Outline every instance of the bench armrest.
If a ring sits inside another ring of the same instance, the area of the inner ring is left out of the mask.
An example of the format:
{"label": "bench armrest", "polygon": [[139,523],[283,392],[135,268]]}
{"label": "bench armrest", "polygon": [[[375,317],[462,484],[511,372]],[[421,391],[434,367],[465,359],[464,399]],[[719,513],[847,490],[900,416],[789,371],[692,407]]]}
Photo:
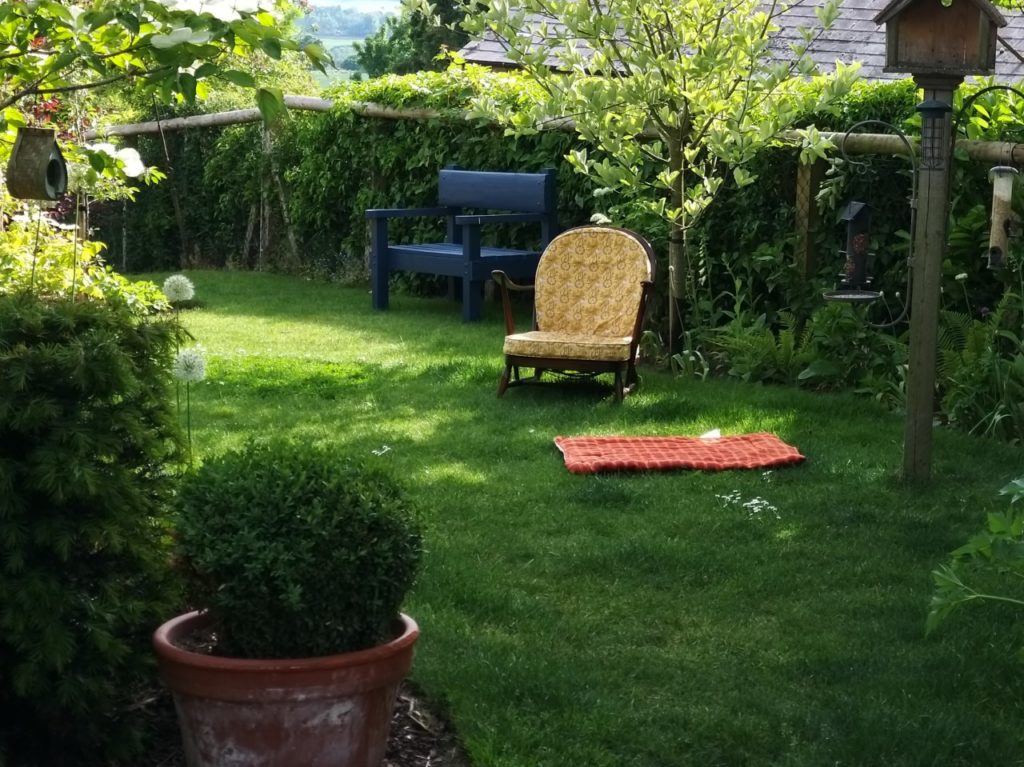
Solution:
{"label": "bench armrest", "polygon": [[365,211],[366,218],[370,219],[391,218],[426,216],[439,216],[450,215],[454,209],[446,207],[432,207],[430,208],[413,208],[391,209],[369,209]]}
{"label": "bench armrest", "polygon": [[512,213],[509,214],[459,215],[455,217],[455,224],[459,226],[470,225],[481,225],[495,223],[512,223],[541,221],[545,219],[544,214],[528,213]]}

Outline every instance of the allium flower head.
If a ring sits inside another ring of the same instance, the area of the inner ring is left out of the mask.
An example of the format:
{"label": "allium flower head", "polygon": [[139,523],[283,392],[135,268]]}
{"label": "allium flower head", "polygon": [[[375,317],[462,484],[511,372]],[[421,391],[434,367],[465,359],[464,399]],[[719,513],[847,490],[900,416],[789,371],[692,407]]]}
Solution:
{"label": "allium flower head", "polygon": [[172,373],[178,380],[190,383],[202,381],[205,377],[206,369],[205,353],[202,347],[198,346],[181,349],[178,353],[172,367]]}
{"label": "allium flower head", "polygon": [[597,225],[607,225],[611,223],[611,219],[602,213],[598,212],[593,214],[590,219],[590,223]]}
{"label": "allium flower head", "polygon": [[965,282],[968,278],[968,274],[964,272],[955,275],[955,280],[959,282]]}
{"label": "allium flower head", "polygon": [[170,303],[177,303],[191,300],[194,296],[194,285],[186,276],[179,274],[168,276],[162,286],[162,291]]}

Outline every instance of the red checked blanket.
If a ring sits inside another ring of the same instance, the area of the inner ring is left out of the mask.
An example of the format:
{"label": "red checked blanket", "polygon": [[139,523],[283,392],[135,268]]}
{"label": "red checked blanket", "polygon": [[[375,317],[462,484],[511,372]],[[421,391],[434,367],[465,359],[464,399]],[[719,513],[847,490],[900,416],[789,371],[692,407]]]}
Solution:
{"label": "red checked blanket", "polygon": [[765,468],[800,463],[806,458],[795,448],[769,433],[752,434],[712,438],[690,437],[624,437],[616,436],[594,437],[556,437],[554,441],[563,455],[568,471],[575,473],[593,473],[603,471],[640,471],[684,468],[688,469],[715,470]]}

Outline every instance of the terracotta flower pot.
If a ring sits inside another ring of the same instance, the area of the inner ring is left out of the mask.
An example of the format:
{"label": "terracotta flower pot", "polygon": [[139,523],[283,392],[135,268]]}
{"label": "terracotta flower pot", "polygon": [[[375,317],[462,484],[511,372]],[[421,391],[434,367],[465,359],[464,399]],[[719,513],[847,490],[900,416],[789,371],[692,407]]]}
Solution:
{"label": "terracotta flower pot", "polygon": [[355,653],[291,660],[234,659],[190,652],[175,643],[210,624],[208,615],[192,612],[169,621],[156,630],[152,640],[159,659],[160,675],[174,695],[188,767],[378,767],[383,760],[397,687],[411,668],[413,646],[420,633],[415,622],[403,614],[396,623],[396,637],[388,643]]}

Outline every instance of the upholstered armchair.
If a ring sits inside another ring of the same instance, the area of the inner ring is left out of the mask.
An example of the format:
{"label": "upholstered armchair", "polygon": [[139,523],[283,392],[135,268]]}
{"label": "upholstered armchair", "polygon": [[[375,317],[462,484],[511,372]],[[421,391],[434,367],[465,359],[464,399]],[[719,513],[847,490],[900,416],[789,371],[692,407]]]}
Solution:
{"label": "upholstered armchair", "polygon": [[[583,226],[566,231],[554,238],[542,253],[533,286],[517,285],[499,270],[492,273],[501,288],[506,329],[504,344],[505,363],[498,387],[498,397],[502,396],[510,385],[522,383],[520,367],[534,368],[534,382],[547,371],[591,374],[614,373],[615,398],[618,402],[639,383],[635,363],[639,338],[655,272],[655,259],[650,245],[638,234],[622,229],[603,226]],[[510,291],[531,290],[535,293],[533,330],[516,333]]]}

